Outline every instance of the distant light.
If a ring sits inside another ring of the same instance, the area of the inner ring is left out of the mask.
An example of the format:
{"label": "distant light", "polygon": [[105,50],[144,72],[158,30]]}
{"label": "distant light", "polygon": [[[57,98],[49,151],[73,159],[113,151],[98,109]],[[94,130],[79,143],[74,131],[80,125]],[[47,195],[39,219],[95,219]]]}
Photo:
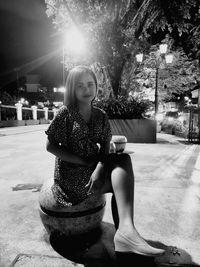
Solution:
{"label": "distant light", "polygon": [[18,101],[19,102],[17,103],[24,104],[25,100],[26,99],[22,98]]}
{"label": "distant light", "polygon": [[144,54],[140,53],[136,55],[136,61],[140,63],[143,61],[143,55]]}
{"label": "distant light", "polygon": [[65,91],[65,87],[61,87],[57,88],[58,90],[58,92],[64,93]]}
{"label": "distant light", "polygon": [[173,62],[173,55],[171,54],[169,54],[165,56],[166,63],[169,64]]}
{"label": "distant light", "polygon": [[167,46],[168,48],[167,44],[161,44],[159,47],[160,52],[161,54],[165,54],[167,51]]}
{"label": "distant light", "polygon": [[54,106],[58,108],[63,105],[63,102],[53,102]]}
{"label": "distant light", "polygon": [[63,93],[65,92],[65,87],[63,86],[58,88],[54,87],[53,90],[54,93],[60,92]]}

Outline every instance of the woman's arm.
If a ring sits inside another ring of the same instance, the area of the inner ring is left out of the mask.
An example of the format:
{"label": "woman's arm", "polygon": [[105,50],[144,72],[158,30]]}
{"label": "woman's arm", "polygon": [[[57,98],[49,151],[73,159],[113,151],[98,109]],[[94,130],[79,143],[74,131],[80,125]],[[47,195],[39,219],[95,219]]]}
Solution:
{"label": "woman's arm", "polygon": [[110,140],[108,140],[100,150],[99,160],[96,166],[96,167],[93,172],[87,185],[86,184],[86,188],[88,188],[88,194],[99,190],[104,182],[105,175],[104,174],[104,163],[106,159],[106,155],[108,155],[110,150]]}
{"label": "woman's arm", "polygon": [[91,161],[89,162],[78,156],[73,154],[73,153],[68,152],[66,148],[58,144],[52,137],[48,136],[47,142],[46,143],[46,147],[47,151],[51,153],[62,160],[67,162],[81,165],[86,166],[92,166],[96,163],[93,161],[92,163]]}

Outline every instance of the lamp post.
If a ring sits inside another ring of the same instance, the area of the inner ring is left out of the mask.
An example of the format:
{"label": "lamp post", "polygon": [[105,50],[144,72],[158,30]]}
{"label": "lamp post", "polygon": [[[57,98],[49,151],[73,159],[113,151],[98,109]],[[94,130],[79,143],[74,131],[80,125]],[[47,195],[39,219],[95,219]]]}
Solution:
{"label": "lamp post", "polygon": [[[167,44],[162,44],[159,46],[159,50],[156,57],[155,62],[155,101],[154,99],[155,107],[155,119],[158,112],[158,87],[159,71],[161,64],[164,63],[168,64],[172,63],[173,59],[173,55],[171,54],[166,54],[167,52]],[[143,54],[141,53],[136,55],[136,61],[140,63],[142,63],[143,59]]]}
{"label": "lamp post", "polygon": [[62,85],[64,88],[65,84],[65,49],[63,44],[62,51]]}

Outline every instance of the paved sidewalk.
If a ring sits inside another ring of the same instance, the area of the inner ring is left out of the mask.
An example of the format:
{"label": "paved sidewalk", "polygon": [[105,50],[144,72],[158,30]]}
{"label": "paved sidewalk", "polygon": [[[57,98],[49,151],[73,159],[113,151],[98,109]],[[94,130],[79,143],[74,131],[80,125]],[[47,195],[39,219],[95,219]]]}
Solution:
{"label": "paved sidewalk", "polygon": [[[135,176],[135,224],[141,235],[151,243],[160,244],[160,246],[176,246],[185,257],[185,264],[196,265],[200,266],[200,230],[199,226],[200,216],[200,145],[186,143],[184,139],[166,134],[158,133],[156,144],[138,144],[128,143],[125,151],[131,154]],[[73,260],[65,257],[63,251],[59,250],[59,244],[49,242],[49,238],[46,233],[39,217],[38,208],[38,196],[41,183],[53,176],[54,164],[54,157],[45,150],[46,137],[44,131],[49,125],[38,125],[7,128],[0,128],[0,238],[0,267],[21,267],[44,266],[53,267],[90,266],[94,267],[104,265],[84,265],[80,262],[75,265]],[[110,194],[108,194],[103,226],[104,236],[103,244],[107,254],[113,256],[113,247],[112,240],[114,229],[110,206]],[[94,256],[102,251],[102,244],[97,243],[89,254]],[[150,263],[142,266],[150,266]]]}

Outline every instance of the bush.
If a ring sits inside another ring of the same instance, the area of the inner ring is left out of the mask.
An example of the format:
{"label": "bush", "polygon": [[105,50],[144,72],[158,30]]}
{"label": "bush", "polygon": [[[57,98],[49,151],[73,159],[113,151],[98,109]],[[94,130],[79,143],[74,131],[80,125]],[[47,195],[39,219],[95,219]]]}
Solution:
{"label": "bush", "polygon": [[95,100],[94,105],[104,110],[107,114],[110,120],[111,119],[140,119],[144,118],[143,116],[148,109],[151,102],[144,100],[135,99],[133,98],[120,97],[117,99],[112,98],[100,100]]}
{"label": "bush", "polygon": [[1,120],[12,120],[16,119],[16,109],[14,108],[8,108],[2,107],[0,108],[1,116]]}

